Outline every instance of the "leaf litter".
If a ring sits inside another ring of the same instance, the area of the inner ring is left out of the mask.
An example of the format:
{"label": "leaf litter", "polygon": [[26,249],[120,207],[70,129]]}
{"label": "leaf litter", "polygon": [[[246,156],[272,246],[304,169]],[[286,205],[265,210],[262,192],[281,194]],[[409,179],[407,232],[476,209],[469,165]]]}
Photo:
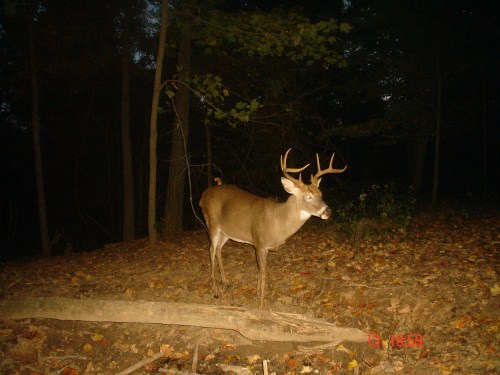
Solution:
{"label": "leaf litter", "polygon": [[[204,328],[148,324],[106,323],[36,319],[0,321],[0,374],[117,374],[136,364],[135,374],[179,373],[222,374],[246,373],[305,374],[500,374],[499,347],[499,281],[500,219],[495,216],[467,219],[448,213],[421,213],[405,236],[400,233],[375,233],[361,240],[355,250],[351,240],[338,230],[334,223],[327,224],[311,221],[300,231],[268,256],[266,308],[324,319],[343,327],[359,328],[369,334],[366,343],[314,344],[267,342],[251,342],[236,332]],[[70,298],[161,301],[240,306],[247,308],[259,308],[256,295],[257,273],[254,251],[249,245],[230,243],[223,250],[225,269],[231,284],[217,300],[211,296],[210,268],[207,237],[203,231],[186,233],[175,241],[165,241],[152,246],[145,239],[127,243],[110,244],[99,250],[45,259],[24,259],[5,263],[2,278],[6,291],[4,298],[25,298],[57,296]]]}

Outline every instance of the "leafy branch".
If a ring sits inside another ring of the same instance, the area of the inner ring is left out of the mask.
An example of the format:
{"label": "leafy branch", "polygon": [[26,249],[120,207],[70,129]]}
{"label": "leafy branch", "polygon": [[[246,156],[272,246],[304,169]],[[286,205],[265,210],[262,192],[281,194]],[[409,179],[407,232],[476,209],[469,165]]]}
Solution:
{"label": "leafy branch", "polygon": [[340,35],[348,33],[351,29],[350,24],[332,19],[319,21],[313,24],[307,17],[296,11],[290,11],[286,13],[282,10],[276,10],[269,12],[242,12],[224,18],[219,11],[208,11],[208,17],[204,18],[191,14],[192,19],[201,27],[205,27],[205,32],[201,33],[197,43],[205,47],[205,53],[210,54],[218,50],[226,43],[232,46],[233,52],[242,52],[249,56],[272,57],[285,57],[295,62],[304,62],[307,66],[319,62],[329,65],[335,64],[341,67],[348,65],[338,47],[338,42],[342,40]]}
{"label": "leafy branch", "polygon": [[206,107],[206,113],[208,117],[212,117],[218,121],[227,121],[230,126],[235,127],[240,123],[245,123],[250,121],[252,117],[262,105],[255,98],[249,101],[245,101],[239,100],[235,102],[233,107],[228,110],[223,109],[222,105],[226,102],[226,98],[231,97],[231,92],[227,87],[223,85],[222,80],[219,76],[215,76],[211,74],[197,75],[187,81],[182,81],[177,79],[173,79],[165,81],[162,86],[166,88],[166,95],[172,101],[175,96],[178,85],[183,85],[197,97],[202,105]]}

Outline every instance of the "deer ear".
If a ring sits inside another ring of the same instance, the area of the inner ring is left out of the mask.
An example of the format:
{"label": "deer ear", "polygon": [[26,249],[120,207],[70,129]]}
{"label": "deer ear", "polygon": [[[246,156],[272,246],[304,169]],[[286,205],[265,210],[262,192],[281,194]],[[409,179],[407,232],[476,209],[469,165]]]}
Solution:
{"label": "deer ear", "polygon": [[288,193],[293,194],[295,195],[298,191],[299,189],[295,183],[284,177],[281,177],[281,181],[284,188]]}

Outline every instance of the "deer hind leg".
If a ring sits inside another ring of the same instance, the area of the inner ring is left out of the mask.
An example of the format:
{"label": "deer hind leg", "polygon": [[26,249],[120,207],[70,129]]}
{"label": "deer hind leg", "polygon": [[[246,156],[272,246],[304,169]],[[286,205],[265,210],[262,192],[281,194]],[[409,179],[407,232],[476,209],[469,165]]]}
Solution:
{"label": "deer hind leg", "polygon": [[215,258],[217,255],[217,261],[219,265],[219,269],[221,274],[222,283],[227,284],[227,280],[224,271],[222,263],[221,254],[221,249],[223,245],[227,242],[228,238],[217,228],[210,228],[210,253],[211,269],[212,291],[214,297],[219,297],[219,289],[217,288],[217,284],[215,275],[215,271],[216,263]]}
{"label": "deer hind leg", "polygon": [[222,283],[226,285],[230,285],[226,277],[223,265],[222,257],[221,252],[222,248],[229,238],[222,232],[220,232],[218,243],[216,250],[216,254],[220,272]]}

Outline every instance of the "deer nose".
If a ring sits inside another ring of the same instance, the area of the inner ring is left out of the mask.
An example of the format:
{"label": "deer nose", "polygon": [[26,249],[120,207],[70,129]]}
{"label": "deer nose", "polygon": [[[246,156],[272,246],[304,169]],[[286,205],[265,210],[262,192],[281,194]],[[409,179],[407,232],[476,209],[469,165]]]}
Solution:
{"label": "deer nose", "polygon": [[328,207],[326,207],[320,215],[321,218],[325,220],[326,219],[328,219],[331,215],[331,209]]}

